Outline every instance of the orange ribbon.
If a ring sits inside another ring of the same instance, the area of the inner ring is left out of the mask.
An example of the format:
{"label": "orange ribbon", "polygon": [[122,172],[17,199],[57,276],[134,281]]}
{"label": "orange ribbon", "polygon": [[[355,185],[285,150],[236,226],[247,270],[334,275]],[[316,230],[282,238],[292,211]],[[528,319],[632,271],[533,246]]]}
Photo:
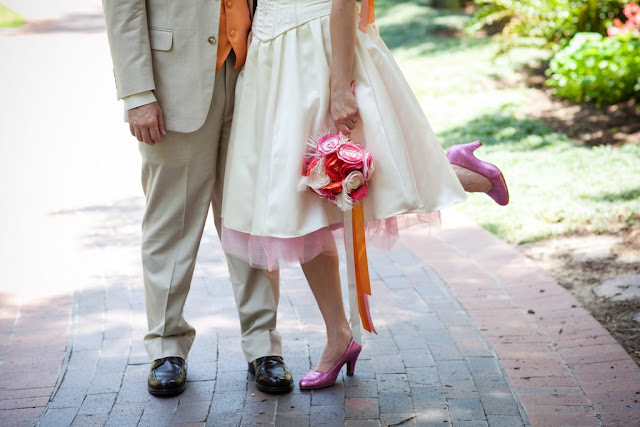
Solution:
{"label": "orange ribbon", "polygon": [[361,8],[359,28],[361,31],[366,32],[366,28],[368,24],[372,24],[375,20],[375,15],[374,0],[361,0]]}
{"label": "orange ribbon", "polygon": [[368,302],[368,298],[371,294],[371,290],[366,249],[364,222],[363,203],[357,203],[352,210],[352,223],[353,245],[354,266],[356,281],[357,296],[359,312],[363,328],[369,332],[377,333],[373,325]]}

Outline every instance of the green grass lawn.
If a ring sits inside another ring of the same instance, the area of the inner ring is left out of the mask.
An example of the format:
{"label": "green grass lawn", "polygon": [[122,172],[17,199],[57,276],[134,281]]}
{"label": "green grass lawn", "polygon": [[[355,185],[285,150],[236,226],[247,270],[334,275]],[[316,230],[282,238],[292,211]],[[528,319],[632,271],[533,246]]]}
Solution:
{"label": "green grass lawn", "polygon": [[530,119],[520,113],[520,107],[527,103],[534,90],[524,87],[497,90],[495,80],[509,77],[522,64],[534,59],[545,58],[546,52],[531,49],[515,51],[494,60],[498,45],[488,39],[456,39],[436,36],[446,27],[462,28],[468,16],[428,8],[420,1],[378,0],[377,5],[377,22],[382,36],[398,61],[444,147],[480,139],[485,146],[476,151],[477,156],[498,165],[506,176],[512,202],[506,207],[500,207],[484,194],[474,194],[464,203],[455,208],[500,237],[512,243],[529,242],[578,230],[597,232],[612,231],[640,220],[640,145],[586,148],[562,133],[554,132],[539,121]]}
{"label": "green grass lawn", "polygon": [[0,4],[0,28],[7,27],[18,27],[24,24],[26,21],[22,16],[13,11],[2,4]]}

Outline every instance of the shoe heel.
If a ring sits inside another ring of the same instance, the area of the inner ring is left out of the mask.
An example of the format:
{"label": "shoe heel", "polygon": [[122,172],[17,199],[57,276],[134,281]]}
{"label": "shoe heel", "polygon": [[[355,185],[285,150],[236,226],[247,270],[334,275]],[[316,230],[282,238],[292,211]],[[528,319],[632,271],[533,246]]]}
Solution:
{"label": "shoe heel", "polygon": [[477,140],[473,142],[463,145],[463,149],[466,153],[466,154],[470,155],[474,157],[474,151],[479,148],[482,145],[481,141]]}
{"label": "shoe heel", "polygon": [[469,144],[473,149],[472,151],[473,151],[481,146],[482,146],[482,142],[479,140],[477,140]]}
{"label": "shoe heel", "polygon": [[466,168],[469,168],[465,165],[478,159],[474,156],[474,151],[482,145],[481,141],[477,140],[471,143],[463,144],[459,144],[451,146],[446,152],[446,156],[450,163],[456,165]]}
{"label": "shoe heel", "polygon": [[354,360],[347,361],[347,376],[353,376],[355,371],[355,367],[357,359],[357,358],[352,359]]}

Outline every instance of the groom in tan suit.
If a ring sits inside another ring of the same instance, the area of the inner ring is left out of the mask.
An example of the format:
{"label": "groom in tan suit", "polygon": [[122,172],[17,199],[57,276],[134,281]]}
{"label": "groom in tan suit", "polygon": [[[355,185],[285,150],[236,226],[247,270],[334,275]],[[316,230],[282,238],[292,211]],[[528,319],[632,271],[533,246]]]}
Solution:
{"label": "groom in tan suit", "polygon": [[[123,99],[131,132],[138,140],[142,161],[142,185],[147,200],[143,221],[142,254],[148,327],[145,344],[152,363],[148,381],[148,392],[157,395],[176,395],[186,388],[186,360],[196,332],[182,316],[193,273],[197,253],[210,205],[213,209],[215,225],[219,234],[221,230],[220,214],[226,154],[234,104],[234,90],[239,70],[245,61],[253,7],[247,0],[111,0],[103,0],[103,4],[116,81],[118,99]],[[273,393],[288,392],[293,386],[291,375],[282,359],[281,337],[275,329],[279,294],[278,274],[255,269],[238,258],[226,256],[241,325],[242,347],[258,389]]]}

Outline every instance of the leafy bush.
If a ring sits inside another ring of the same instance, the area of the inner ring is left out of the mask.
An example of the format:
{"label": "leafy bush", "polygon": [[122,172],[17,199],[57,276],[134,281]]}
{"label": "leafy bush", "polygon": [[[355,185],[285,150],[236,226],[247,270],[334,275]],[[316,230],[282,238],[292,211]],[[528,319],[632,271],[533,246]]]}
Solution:
{"label": "leafy bush", "polygon": [[501,52],[506,51],[514,47],[535,45],[551,48],[564,43],[572,38],[577,32],[596,32],[604,35],[611,20],[620,15],[622,6],[627,0],[475,0],[478,7],[468,27],[468,32],[473,33],[483,28],[497,26],[501,33],[500,38],[503,42]]}
{"label": "leafy bush", "polygon": [[547,73],[550,77],[546,84],[555,88],[557,95],[575,102],[595,102],[597,106],[604,104],[611,104],[632,98],[640,99],[640,38],[635,38],[630,32],[613,37],[603,37],[597,33],[579,33],[571,41],[568,46],[556,53],[550,63]]}

